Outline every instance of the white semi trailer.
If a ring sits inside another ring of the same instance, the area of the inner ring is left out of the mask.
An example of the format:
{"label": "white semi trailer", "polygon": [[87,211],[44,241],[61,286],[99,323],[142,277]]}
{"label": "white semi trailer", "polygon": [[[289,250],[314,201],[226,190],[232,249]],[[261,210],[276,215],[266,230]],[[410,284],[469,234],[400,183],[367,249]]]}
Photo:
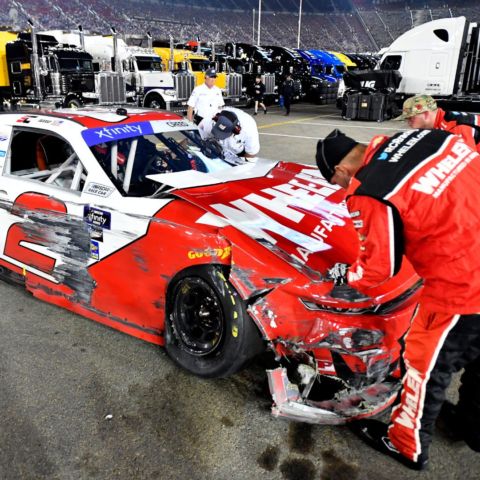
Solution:
{"label": "white semi trailer", "polygon": [[474,109],[480,107],[480,50],[479,27],[477,23],[468,22],[465,17],[439,19],[423,24],[406,32],[399,37],[385,50],[377,68],[384,70],[398,70],[402,77],[397,93],[399,101],[416,94],[427,94],[446,102],[468,105]]}

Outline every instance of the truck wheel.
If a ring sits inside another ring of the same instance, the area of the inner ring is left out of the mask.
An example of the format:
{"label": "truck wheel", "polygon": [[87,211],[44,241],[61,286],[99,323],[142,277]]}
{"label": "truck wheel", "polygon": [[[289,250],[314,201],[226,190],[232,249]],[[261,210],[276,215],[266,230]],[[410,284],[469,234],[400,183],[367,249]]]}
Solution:
{"label": "truck wheel", "polygon": [[79,108],[83,105],[82,104],[81,100],[77,97],[70,97],[65,100],[64,105],[65,108],[70,108],[74,109]]}
{"label": "truck wheel", "polygon": [[156,94],[153,94],[148,97],[147,98],[144,104],[144,106],[148,108],[161,109],[165,109],[166,107],[165,101],[163,99],[160,95]]}
{"label": "truck wheel", "polygon": [[205,265],[189,269],[178,276],[169,290],[169,306],[167,314],[165,330],[166,350],[175,363],[196,375],[208,378],[225,377],[238,371],[251,359],[265,349],[261,336],[255,324],[246,312],[244,303],[224,276],[221,269],[217,266]]}

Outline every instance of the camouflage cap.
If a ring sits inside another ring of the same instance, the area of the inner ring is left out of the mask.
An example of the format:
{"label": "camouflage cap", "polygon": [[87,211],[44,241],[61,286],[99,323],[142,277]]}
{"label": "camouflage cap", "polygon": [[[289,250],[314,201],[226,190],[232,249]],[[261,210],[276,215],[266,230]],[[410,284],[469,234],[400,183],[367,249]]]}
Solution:
{"label": "camouflage cap", "polygon": [[407,119],[419,114],[430,111],[434,111],[438,108],[435,100],[431,96],[427,95],[416,95],[411,97],[404,101],[402,110],[402,114],[394,120],[402,120]]}

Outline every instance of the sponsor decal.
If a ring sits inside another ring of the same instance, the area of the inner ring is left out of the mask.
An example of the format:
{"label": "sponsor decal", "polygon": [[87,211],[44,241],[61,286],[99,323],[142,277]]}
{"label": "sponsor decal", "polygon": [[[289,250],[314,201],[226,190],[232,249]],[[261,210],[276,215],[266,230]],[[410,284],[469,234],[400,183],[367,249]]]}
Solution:
{"label": "sponsor decal", "polygon": [[458,142],[452,146],[452,152],[421,176],[411,187],[412,189],[431,196],[437,199],[456,177],[474,158],[478,158],[477,154],[471,150],[468,146],[463,143]]}
{"label": "sponsor decal", "polygon": [[93,240],[91,240],[90,243],[90,258],[97,260],[99,260],[99,244],[97,241]]}
{"label": "sponsor decal", "polygon": [[353,223],[354,228],[358,229],[363,228],[363,220],[354,220]]}
{"label": "sponsor decal", "polygon": [[[257,193],[251,193],[242,198],[231,201],[226,204],[212,204],[211,208],[218,212],[235,226],[253,238],[265,240],[272,244],[277,244],[277,239],[273,237],[271,233],[283,238],[294,244],[291,254],[297,261],[303,264],[307,262],[311,253],[328,250],[332,248],[327,240],[334,227],[345,225],[345,218],[350,217],[344,203],[339,205],[328,201],[328,197],[335,193],[340,187],[330,185],[316,169],[304,169],[287,183],[263,189]],[[300,224],[305,216],[304,210],[313,213],[323,218],[309,235],[277,221],[263,210],[269,211],[278,216],[283,217],[290,223]]]}
{"label": "sponsor decal", "polygon": [[86,205],[84,208],[84,216],[85,222],[89,225],[106,229],[111,229],[111,213],[103,211],[99,209],[93,208]]}
{"label": "sponsor decal", "polygon": [[90,238],[98,241],[103,242],[103,229],[92,225],[88,225],[88,227],[90,234]]}
{"label": "sponsor decal", "polygon": [[192,126],[187,122],[185,121],[167,121],[166,124],[171,127],[175,128],[180,127],[188,127]]}
{"label": "sponsor decal", "polygon": [[0,138],[0,142],[3,142],[9,140],[9,138],[10,137],[1,135]]}
{"label": "sponsor decal", "polygon": [[[399,161],[404,155],[424,137],[429,134],[429,130],[421,130],[412,137],[407,140],[408,137],[412,135],[411,131],[407,130],[407,131],[400,135],[396,138],[390,141],[381,154],[376,158],[379,160],[387,160],[391,163],[395,163]],[[402,145],[403,141],[406,144]]]}
{"label": "sponsor decal", "polygon": [[2,158],[6,156],[6,151],[2,150],[0,150],[0,158]]}
{"label": "sponsor decal", "polygon": [[367,81],[362,81],[361,84],[363,87],[375,89],[376,81],[374,80],[369,80]]}
{"label": "sponsor decal", "polygon": [[203,250],[196,251],[192,250],[187,253],[188,259],[197,259],[207,257],[216,257],[222,260],[228,258],[231,254],[231,248],[232,247],[228,246],[224,248],[215,248]]}
{"label": "sponsor decal", "polygon": [[36,116],[31,116],[25,115],[27,116],[23,116],[16,120],[16,123],[30,123],[31,120],[36,118]]}
{"label": "sponsor decal", "polygon": [[93,182],[89,182],[86,187],[85,189],[85,193],[105,198],[109,196],[113,192],[114,188],[107,186],[97,183]]}
{"label": "sponsor decal", "polygon": [[403,382],[404,390],[405,393],[404,400],[400,406],[401,410],[394,420],[394,422],[409,429],[414,429],[416,425],[415,424],[419,411],[421,390],[423,379],[420,373],[411,367],[407,368],[406,376]]}
{"label": "sponsor decal", "polygon": [[150,122],[139,122],[135,123],[132,123],[120,125],[89,129],[82,131],[82,136],[87,145],[91,146],[106,142],[124,139],[134,137],[152,134],[154,133]]}

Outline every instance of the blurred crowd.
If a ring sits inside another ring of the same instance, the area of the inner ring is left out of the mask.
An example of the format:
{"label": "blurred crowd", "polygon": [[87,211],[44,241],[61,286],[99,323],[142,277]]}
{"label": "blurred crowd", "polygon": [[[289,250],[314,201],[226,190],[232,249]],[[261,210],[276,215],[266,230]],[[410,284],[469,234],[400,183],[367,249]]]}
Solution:
{"label": "blurred crowd", "polygon": [[[27,18],[31,18],[40,29],[75,29],[80,23],[87,32],[108,34],[112,25],[119,33],[136,34],[150,31],[155,38],[167,39],[171,34],[177,42],[199,38],[203,41],[222,43],[232,41],[253,43],[258,39],[258,0],[223,0],[221,9],[214,0],[117,0],[114,4],[105,0],[28,0],[0,0],[0,24],[3,29],[26,30]],[[471,21],[480,21],[480,5],[477,0],[353,0],[328,0],[324,2],[313,0],[303,0],[303,9],[300,48],[319,48],[354,52],[365,51],[375,51],[390,44],[396,37],[412,27],[437,18],[464,15]],[[261,43],[296,47],[298,38],[298,0],[263,0],[260,35]]]}

